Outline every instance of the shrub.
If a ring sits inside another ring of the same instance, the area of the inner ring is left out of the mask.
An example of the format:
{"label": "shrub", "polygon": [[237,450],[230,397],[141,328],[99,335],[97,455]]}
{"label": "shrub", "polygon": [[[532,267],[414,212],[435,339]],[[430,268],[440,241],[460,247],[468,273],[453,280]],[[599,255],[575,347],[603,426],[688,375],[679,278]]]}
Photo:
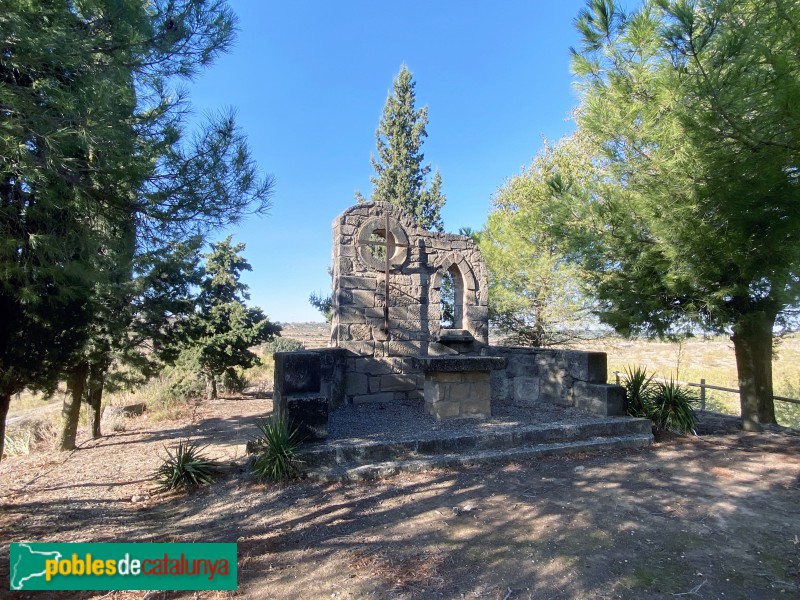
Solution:
{"label": "shrub", "polygon": [[270,355],[275,352],[294,351],[305,349],[303,343],[292,338],[276,337],[274,339],[266,343],[262,347],[262,352],[266,355]]}
{"label": "shrub", "polygon": [[274,417],[268,420],[262,420],[258,425],[262,435],[256,441],[256,455],[251,466],[251,473],[259,480],[283,481],[299,475],[299,462],[296,457],[296,452],[300,445],[297,427],[290,427],[286,420]]}
{"label": "shrub", "polygon": [[689,433],[694,433],[696,418],[692,405],[697,402],[697,395],[686,387],[679,385],[670,378],[669,382],[659,382],[655,384],[653,391],[647,399],[646,403],[648,415],[656,428],[684,434]]}
{"label": "shrub", "polygon": [[159,491],[186,490],[210,483],[218,473],[218,466],[216,462],[206,457],[202,452],[203,448],[187,441],[181,441],[173,451],[165,447],[167,454],[162,464],[155,473]]}
{"label": "shrub", "polygon": [[625,367],[624,372],[625,374],[623,383],[626,390],[628,405],[627,411],[630,416],[649,418],[648,409],[648,400],[654,389],[653,374],[649,374],[644,366],[637,366],[635,367]]}
{"label": "shrub", "polygon": [[224,390],[228,393],[240,393],[244,390],[248,383],[248,378],[242,373],[233,368],[228,368],[223,374],[221,383]]}

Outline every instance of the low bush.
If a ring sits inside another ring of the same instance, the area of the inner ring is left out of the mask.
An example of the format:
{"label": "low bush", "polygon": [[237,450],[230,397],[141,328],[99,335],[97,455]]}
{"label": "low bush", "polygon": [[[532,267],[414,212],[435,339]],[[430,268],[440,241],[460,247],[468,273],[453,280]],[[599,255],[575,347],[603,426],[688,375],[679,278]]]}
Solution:
{"label": "low bush", "polygon": [[647,372],[646,368],[642,366],[626,367],[625,366],[623,384],[625,386],[628,403],[627,411],[630,416],[641,417],[648,417],[647,408],[648,399],[653,390],[654,385],[653,380],[654,375]]}
{"label": "low bush", "polygon": [[264,355],[270,355],[275,352],[294,351],[305,349],[303,343],[292,338],[276,337],[274,339],[264,344],[261,348],[261,350]]}
{"label": "low bush", "polygon": [[248,384],[249,378],[245,376],[245,374],[234,368],[228,368],[223,374],[221,382],[222,387],[226,393],[237,394],[242,392]]}
{"label": "low bush", "polygon": [[699,401],[697,395],[687,387],[679,385],[672,378],[667,382],[654,382],[654,375],[647,372],[646,368],[638,366],[632,368],[626,367],[623,382],[626,391],[628,406],[627,412],[631,416],[647,418],[651,420],[655,428],[684,434],[695,432],[696,417],[693,406]]}
{"label": "low bush", "polygon": [[262,435],[255,441],[256,455],[251,465],[251,473],[259,480],[283,481],[298,476],[300,471],[296,453],[300,445],[299,437],[297,428],[290,426],[285,419],[273,418],[259,422],[258,426]]}
{"label": "low bush", "polygon": [[694,433],[696,418],[693,406],[697,401],[697,395],[689,389],[676,383],[672,379],[667,382],[657,382],[647,400],[647,411],[656,428],[683,434]]}
{"label": "low bush", "polygon": [[165,447],[167,455],[154,475],[157,482],[159,491],[183,490],[185,491],[212,482],[218,473],[218,466],[216,462],[208,458],[202,453],[203,449],[188,441],[181,441],[173,451]]}

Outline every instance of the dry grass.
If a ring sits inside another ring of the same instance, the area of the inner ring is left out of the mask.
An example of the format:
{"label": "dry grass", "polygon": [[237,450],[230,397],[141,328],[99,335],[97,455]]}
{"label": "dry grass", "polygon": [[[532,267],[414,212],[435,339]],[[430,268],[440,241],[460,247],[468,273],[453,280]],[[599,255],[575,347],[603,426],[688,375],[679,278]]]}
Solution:
{"label": "dry grass", "polygon": [[11,456],[27,455],[36,450],[46,447],[52,446],[57,434],[59,422],[59,413],[49,413],[43,415],[22,420],[8,426],[5,434],[4,449],[4,455]]}
{"label": "dry grass", "polygon": [[379,549],[366,552],[354,552],[348,566],[355,575],[373,580],[377,578],[397,590],[412,587],[417,589],[422,588],[441,587],[445,581],[440,575],[446,556],[441,553],[421,552],[406,556],[393,556],[386,549]]}

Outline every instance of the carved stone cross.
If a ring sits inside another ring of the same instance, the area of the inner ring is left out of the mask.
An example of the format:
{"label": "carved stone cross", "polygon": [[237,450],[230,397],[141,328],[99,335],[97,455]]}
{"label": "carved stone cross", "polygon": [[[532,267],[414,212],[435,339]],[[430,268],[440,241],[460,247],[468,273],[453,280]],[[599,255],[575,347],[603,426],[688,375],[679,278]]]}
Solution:
{"label": "carved stone cross", "polygon": [[389,216],[388,211],[385,215],[384,237],[383,241],[375,240],[370,240],[366,243],[373,248],[384,247],[384,272],[385,298],[383,310],[384,320],[383,332],[389,333],[389,280],[391,268],[390,260],[397,247],[403,248],[409,245],[403,244],[398,240],[395,240],[393,235],[391,237]]}

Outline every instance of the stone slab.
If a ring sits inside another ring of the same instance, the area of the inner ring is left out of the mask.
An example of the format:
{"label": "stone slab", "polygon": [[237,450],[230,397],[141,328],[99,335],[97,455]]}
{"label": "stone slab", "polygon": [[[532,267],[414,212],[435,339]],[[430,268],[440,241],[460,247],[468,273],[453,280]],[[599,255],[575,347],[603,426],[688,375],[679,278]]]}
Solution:
{"label": "stone slab", "polygon": [[481,356],[458,356],[420,357],[416,360],[420,369],[426,372],[480,371],[488,371],[505,368],[506,363],[506,359],[501,357]]}
{"label": "stone slab", "polygon": [[574,383],[573,394],[574,406],[595,415],[604,417],[625,416],[627,409],[626,393],[623,387],[611,384],[588,383],[579,381]]}
{"label": "stone slab", "polygon": [[309,394],[286,397],[283,405],[276,411],[279,416],[286,418],[290,427],[297,427],[299,440],[322,440],[327,438],[328,416],[328,400],[326,396]]}
{"label": "stone slab", "polygon": [[321,375],[320,354],[313,352],[305,352],[295,351],[293,352],[278,352],[274,354],[275,367],[274,378],[274,389],[279,391],[284,395],[300,393],[320,392]]}

